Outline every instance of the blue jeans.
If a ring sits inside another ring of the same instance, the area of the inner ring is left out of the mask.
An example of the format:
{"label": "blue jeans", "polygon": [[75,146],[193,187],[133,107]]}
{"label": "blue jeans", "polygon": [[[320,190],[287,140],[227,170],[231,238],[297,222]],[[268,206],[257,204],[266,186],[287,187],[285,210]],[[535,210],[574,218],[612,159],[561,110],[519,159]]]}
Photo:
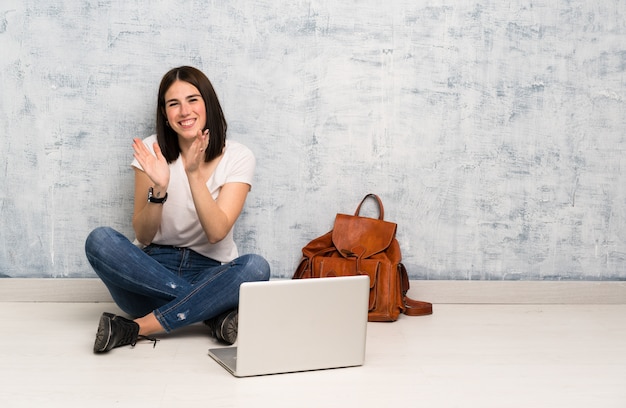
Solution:
{"label": "blue jeans", "polygon": [[166,332],[214,317],[223,312],[237,307],[239,300],[239,287],[243,282],[269,280],[270,270],[268,262],[260,255],[244,255],[228,263],[222,264],[187,248],[157,245],[153,244],[141,249],[136,246],[120,233],[109,227],[99,227],[90,233],[86,241],[85,248],[87,258],[97,274],[107,287],[117,305],[124,311],[135,318],[147,315],[152,311]]}

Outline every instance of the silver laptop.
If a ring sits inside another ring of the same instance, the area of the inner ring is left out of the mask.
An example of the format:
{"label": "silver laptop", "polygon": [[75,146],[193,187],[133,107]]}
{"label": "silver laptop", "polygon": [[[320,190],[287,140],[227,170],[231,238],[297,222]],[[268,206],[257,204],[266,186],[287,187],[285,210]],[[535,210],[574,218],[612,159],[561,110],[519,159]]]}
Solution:
{"label": "silver laptop", "polygon": [[364,363],[369,293],[369,277],[365,276],[285,280],[275,280],[243,283],[240,288],[237,346],[209,349],[209,355],[236,377],[241,377],[355,366],[360,366]]}

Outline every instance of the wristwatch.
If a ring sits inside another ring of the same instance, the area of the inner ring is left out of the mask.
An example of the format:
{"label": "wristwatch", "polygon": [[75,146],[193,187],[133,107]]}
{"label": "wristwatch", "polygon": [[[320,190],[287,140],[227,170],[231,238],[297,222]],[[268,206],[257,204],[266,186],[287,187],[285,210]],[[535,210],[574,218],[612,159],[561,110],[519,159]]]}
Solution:
{"label": "wristwatch", "polygon": [[147,201],[152,203],[163,204],[165,203],[168,197],[168,193],[166,192],[164,196],[160,198],[154,197],[153,192],[153,187],[150,187],[149,189]]}

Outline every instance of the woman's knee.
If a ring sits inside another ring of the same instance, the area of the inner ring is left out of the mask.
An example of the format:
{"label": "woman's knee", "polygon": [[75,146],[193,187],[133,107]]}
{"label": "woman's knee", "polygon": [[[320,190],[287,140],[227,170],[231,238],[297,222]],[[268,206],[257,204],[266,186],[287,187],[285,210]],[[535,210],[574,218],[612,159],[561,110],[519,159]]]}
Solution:
{"label": "woman's knee", "polygon": [[269,280],[270,276],[270,266],[266,259],[260,255],[254,254],[249,254],[245,256],[247,257],[248,273],[250,274],[251,280],[258,281],[264,281]]}
{"label": "woman's knee", "polygon": [[113,229],[109,227],[96,227],[87,237],[85,243],[85,251],[87,255],[93,254],[97,253],[102,250],[110,244],[114,236],[120,234]]}

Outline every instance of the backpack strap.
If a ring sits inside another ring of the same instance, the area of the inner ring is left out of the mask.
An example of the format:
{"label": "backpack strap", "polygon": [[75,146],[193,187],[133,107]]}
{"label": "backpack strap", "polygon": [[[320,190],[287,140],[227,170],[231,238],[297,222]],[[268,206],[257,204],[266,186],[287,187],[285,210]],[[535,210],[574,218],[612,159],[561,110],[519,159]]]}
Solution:
{"label": "backpack strap", "polygon": [[429,315],[433,313],[432,307],[432,303],[422,301],[414,300],[404,295],[403,300],[405,307],[404,314],[411,316],[416,316]]}
{"label": "backpack strap", "polygon": [[354,215],[356,216],[360,216],[360,211],[362,206],[366,199],[371,198],[375,199],[377,202],[379,211],[379,215],[378,219],[380,220],[384,220],[384,209],[382,201],[378,195],[371,193],[366,195],[358,206],[356,210]]}
{"label": "backpack strap", "polygon": [[398,269],[401,277],[402,293],[402,301],[405,308],[403,313],[410,316],[418,316],[429,315],[433,313],[432,304],[428,302],[415,300],[410,298],[406,295],[409,289],[409,283],[408,274],[405,267],[402,263],[398,263]]}

